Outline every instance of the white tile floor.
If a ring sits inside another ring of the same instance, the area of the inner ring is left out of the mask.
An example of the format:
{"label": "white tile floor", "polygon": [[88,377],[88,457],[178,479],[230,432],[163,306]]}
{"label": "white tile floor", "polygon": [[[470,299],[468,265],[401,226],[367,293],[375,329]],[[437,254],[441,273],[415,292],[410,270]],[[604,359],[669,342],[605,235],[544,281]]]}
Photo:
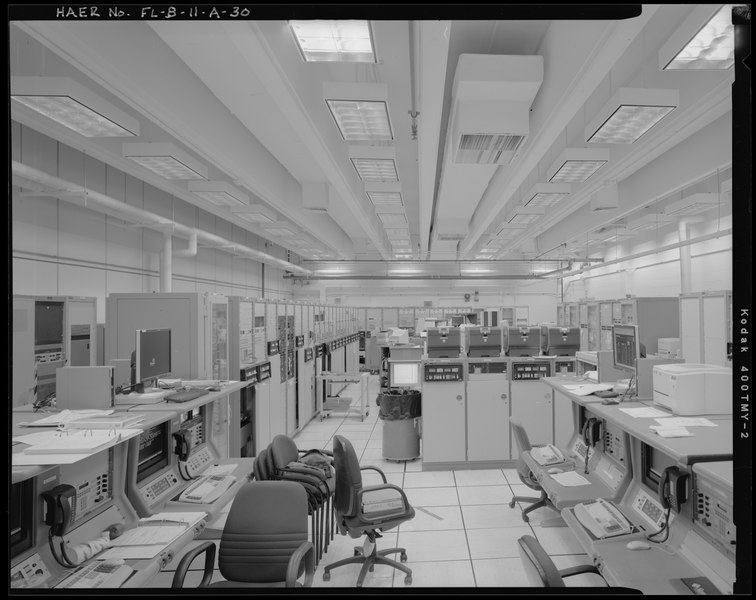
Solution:
{"label": "white tile floor", "polygon": [[[554,510],[542,509],[530,513],[530,524],[522,521],[519,504],[514,510],[507,505],[513,495],[537,495],[520,483],[515,469],[423,471],[421,458],[403,463],[382,459],[382,426],[375,401],[378,390],[377,377],[371,375],[369,390],[369,415],[362,421],[357,413],[332,413],[325,419],[313,419],[294,438],[300,449],[319,448],[332,450],[334,433],[350,439],[363,465],[375,465],[382,469],[390,482],[402,487],[416,512],[414,519],[384,533],[378,541],[378,549],[400,546],[406,548],[408,559],[407,564],[413,571],[411,588],[460,588],[525,587],[529,585],[523,571],[517,548],[517,539],[523,535],[535,536],[559,568],[591,562],[567,527],[540,527],[540,520],[556,517]],[[360,565],[347,565],[332,570],[330,582],[323,582],[323,566],[354,554],[352,549],[362,541],[337,534],[318,565],[313,586],[321,588],[355,587]],[[364,588],[405,588],[404,574],[388,566],[380,565],[365,577]],[[578,575],[565,580],[569,587],[606,585],[597,575]],[[153,582],[156,587],[169,587],[178,557]],[[380,482],[379,476],[368,471],[363,473],[365,485]],[[191,587],[199,581],[199,571],[195,571],[186,579],[185,586]],[[201,569],[201,559],[192,566]]]}

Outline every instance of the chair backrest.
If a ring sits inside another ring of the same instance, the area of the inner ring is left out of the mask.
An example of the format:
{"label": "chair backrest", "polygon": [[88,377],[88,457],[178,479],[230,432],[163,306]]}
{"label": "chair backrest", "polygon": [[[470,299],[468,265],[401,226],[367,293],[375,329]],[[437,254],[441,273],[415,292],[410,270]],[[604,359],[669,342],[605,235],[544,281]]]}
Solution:
{"label": "chair backrest", "polygon": [[243,485],[234,498],[221,538],[219,552],[219,569],[223,577],[229,581],[252,583],[269,583],[285,581],[288,562],[292,553],[304,542],[308,541],[308,519],[307,496],[303,487],[297,483],[282,481],[254,481]]}
{"label": "chair backrest", "polygon": [[299,454],[296,444],[293,439],[284,435],[280,434],[275,436],[268,447],[268,452],[272,461],[274,469],[279,470],[284,469],[290,463],[298,460]]}
{"label": "chair backrest", "polygon": [[522,457],[522,453],[531,449],[532,447],[525,429],[521,422],[516,417],[510,417],[509,421],[510,423],[512,434],[518,450],[518,456],[516,460],[516,469],[521,481],[532,488],[539,487],[533,474],[527,464]]}
{"label": "chair backrest", "polygon": [[542,547],[534,537],[526,534],[518,539],[518,548],[525,572],[531,584],[546,587],[567,587],[554,563]]}
{"label": "chair backrest", "polygon": [[526,429],[518,419],[514,417],[510,417],[509,421],[514,439],[520,453],[526,451],[530,450],[532,446],[529,440]]}
{"label": "chair backrest", "polygon": [[335,472],[334,508],[339,514],[349,517],[358,515],[360,507],[357,501],[357,494],[362,488],[362,478],[358,458],[350,441],[343,436],[335,435],[333,448]]}
{"label": "chair backrest", "polygon": [[272,477],[268,470],[267,463],[267,449],[263,448],[256,457],[253,466],[253,471],[256,480],[261,481],[269,480]]}

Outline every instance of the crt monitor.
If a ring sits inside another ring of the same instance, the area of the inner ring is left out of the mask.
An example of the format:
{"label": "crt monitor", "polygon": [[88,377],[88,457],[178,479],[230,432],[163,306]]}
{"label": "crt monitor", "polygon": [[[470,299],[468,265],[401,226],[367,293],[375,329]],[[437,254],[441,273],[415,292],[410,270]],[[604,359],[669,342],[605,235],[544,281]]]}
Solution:
{"label": "crt monitor", "polygon": [[9,518],[8,522],[10,539],[10,558],[13,558],[34,545],[34,528],[35,522],[34,511],[36,504],[36,499],[34,493],[34,479],[28,479],[10,485]]}
{"label": "crt monitor", "polygon": [[419,372],[419,363],[415,362],[389,362],[389,383],[391,387],[412,387],[420,385]]}
{"label": "crt monitor", "polygon": [[635,373],[637,361],[641,356],[637,325],[614,325],[612,329],[612,347],[614,363],[615,368]]}
{"label": "crt monitor", "polygon": [[171,375],[171,329],[138,329],[136,333],[136,345],[134,367],[135,367],[133,384],[142,389],[136,390],[141,392],[148,383],[154,386],[159,378]]}
{"label": "crt monitor", "polygon": [[151,475],[170,465],[171,461],[171,421],[167,421],[146,429],[139,437],[138,446],[136,476],[136,483],[140,484]]}
{"label": "crt monitor", "polygon": [[502,353],[502,331],[500,327],[474,326],[466,328],[465,333],[466,337],[467,355],[471,357],[499,357]]}

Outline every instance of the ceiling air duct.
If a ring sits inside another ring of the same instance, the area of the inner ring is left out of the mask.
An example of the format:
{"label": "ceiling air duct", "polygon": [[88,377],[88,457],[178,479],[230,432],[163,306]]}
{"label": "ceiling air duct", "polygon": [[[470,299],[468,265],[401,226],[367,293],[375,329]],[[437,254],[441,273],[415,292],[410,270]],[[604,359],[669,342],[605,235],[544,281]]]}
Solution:
{"label": "ceiling air duct", "polygon": [[454,164],[470,164],[509,165],[529,132],[529,110],[543,80],[543,57],[537,56],[460,54],[452,90],[451,137]]}

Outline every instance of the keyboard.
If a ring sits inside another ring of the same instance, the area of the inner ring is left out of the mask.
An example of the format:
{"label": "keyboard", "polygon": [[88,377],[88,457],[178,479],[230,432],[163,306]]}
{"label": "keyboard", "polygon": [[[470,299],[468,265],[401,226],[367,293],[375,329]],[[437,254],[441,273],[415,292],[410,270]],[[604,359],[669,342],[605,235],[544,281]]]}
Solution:
{"label": "keyboard", "polygon": [[53,587],[58,588],[118,588],[126,581],[133,571],[131,567],[122,563],[123,561],[94,561],[78,568],[62,581]]}
{"label": "keyboard", "polygon": [[203,503],[208,504],[213,502],[226,492],[235,482],[236,478],[230,475],[213,475],[211,476],[203,476],[190,486],[180,495],[179,500],[181,502]]}
{"label": "keyboard", "polygon": [[198,388],[196,389],[181,390],[170,393],[163,398],[168,402],[180,403],[190,401],[210,393],[209,390]]}

